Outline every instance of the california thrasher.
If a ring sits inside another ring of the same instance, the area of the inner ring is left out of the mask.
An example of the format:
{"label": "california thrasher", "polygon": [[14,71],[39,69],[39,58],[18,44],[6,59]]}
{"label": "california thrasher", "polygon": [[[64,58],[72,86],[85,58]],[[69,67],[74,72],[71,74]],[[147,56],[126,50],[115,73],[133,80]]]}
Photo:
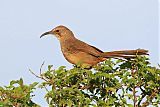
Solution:
{"label": "california thrasher", "polygon": [[73,64],[80,64],[81,67],[86,68],[90,68],[98,63],[103,61],[107,59],[108,58],[115,58],[119,57],[124,58],[133,58],[137,56],[135,55],[147,55],[148,50],[141,49],[133,50],[126,50],[116,51],[108,52],[104,52],[97,48],[86,43],[82,41],[81,41],[74,36],[73,32],[66,27],[61,25],[56,27],[50,31],[43,33],[40,37],[40,38],[46,35],[51,34],[55,35],[58,39],[60,43],[61,47],[61,50],[63,54],[67,61],[68,61]]}

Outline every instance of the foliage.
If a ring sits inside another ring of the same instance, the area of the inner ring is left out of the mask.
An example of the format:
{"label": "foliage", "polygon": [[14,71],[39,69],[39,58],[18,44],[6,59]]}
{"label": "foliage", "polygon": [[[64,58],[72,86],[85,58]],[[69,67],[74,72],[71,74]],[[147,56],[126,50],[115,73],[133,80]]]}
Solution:
{"label": "foliage", "polygon": [[[48,70],[42,73],[42,67],[40,70],[40,75],[36,75],[31,71],[32,75],[33,74],[44,81],[40,83],[38,87],[46,90],[47,94],[46,93],[45,98],[50,107],[92,107],[109,107],[113,106],[132,107],[140,106],[144,107],[152,105],[152,106],[156,106],[160,105],[160,71],[159,67],[152,67],[149,62],[149,58],[138,56],[134,59],[109,59],[91,69],[85,69],[78,67],[80,66],[75,66],[71,69],[67,70],[64,65],[60,67],[56,70],[52,68],[54,67],[51,65],[48,66]],[[39,106],[34,103],[31,100],[33,90],[37,84],[36,82],[28,86],[23,84],[22,78],[21,80],[15,81],[11,81],[10,86],[4,87],[5,88],[0,87],[0,105],[6,104],[7,105],[13,105],[17,104],[23,107],[28,107],[30,103],[34,105],[29,107]],[[17,87],[13,86],[18,83]]]}
{"label": "foliage", "polygon": [[21,80],[13,80],[11,81],[9,86],[0,87],[0,107],[14,107],[12,106],[17,107],[41,107],[39,106],[33,102],[32,102],[31,98],[34,96],[32,95],[31,94],[35,88],[35,86],[39,83],[35,82],[32,84],[28,85],[24,85],[23,80],[24,79],[19,79]]}
{"label": "foliage", "polygon": [[[99,65],[97,65],[94,69],[90,70],[80,68],[76,66],[72,69],[68,70],[63,66],[56,70],[52,69],[52,65],[48,65],[48,70],[39,76],[44,80],[39,87],[46,89],[47,93],[45,97],[49,105],[54,106],[70,106],[68,107],[77,106],[81,107],[96,106],[101,107],[108,106],[126,106],[130,107],[137,106],[146,106],[151,105],[158,106],[160,103],[160,69],[155,67],[151,67],[149,61],[148,63],[148,58],[139,56],[135,59],[123,60],[122,59],[114,60],[109,59]],[[47,87],[51,87],[49,91]]]}

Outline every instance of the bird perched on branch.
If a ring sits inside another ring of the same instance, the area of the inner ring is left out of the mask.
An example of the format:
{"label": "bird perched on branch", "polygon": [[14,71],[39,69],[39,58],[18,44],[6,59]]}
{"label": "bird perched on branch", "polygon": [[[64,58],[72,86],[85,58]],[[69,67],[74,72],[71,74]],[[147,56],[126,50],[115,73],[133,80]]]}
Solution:
{"label": "bird perched on branch", "polygon": [[133,50],[124,50],[118,51],[104,52],[101,50],[82,41],[76,38],[71,30],[64,26],[61,25],[56,27],[50,31],[43,33],[40,37],[40,38],[44,36],[49,34],[54,35],[58,38],[59,42],[60,42],[61,50],[64,56],[67,61],[73,64],[80,64],[81,67],[86,68],[90,68],[95,65],[107,59],[108,58],[133,58],[137,56],[138,55],[147,55],[148,50],[141,49]]}

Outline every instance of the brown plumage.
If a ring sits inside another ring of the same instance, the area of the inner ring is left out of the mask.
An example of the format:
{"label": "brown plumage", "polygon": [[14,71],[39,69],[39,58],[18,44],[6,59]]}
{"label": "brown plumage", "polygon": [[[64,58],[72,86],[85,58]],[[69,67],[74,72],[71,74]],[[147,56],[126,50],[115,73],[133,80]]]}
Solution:
{"label": "brown plumage", "polygon": [[50,31],[43,34],[40,36],[42,37],[46,35],[51,34],[55,35],[58,39],[60,43],[62,52],[67,61],[68,61],[73,64],[79,64],[83,67],[86,68],[90,68],[98,63],[103,61],[107,59],[108,58],[115,58],[119,57],[124,58],[133,58],[137,56],[135,55],[148,55],[147,53],[148,51],[143,49],[131,50],[111,51],[113,52],[104,52],[99,49],[84,42],[79,40],[74,36],[73,32],[66,27],[64,26],[58,26],[56,27]]}

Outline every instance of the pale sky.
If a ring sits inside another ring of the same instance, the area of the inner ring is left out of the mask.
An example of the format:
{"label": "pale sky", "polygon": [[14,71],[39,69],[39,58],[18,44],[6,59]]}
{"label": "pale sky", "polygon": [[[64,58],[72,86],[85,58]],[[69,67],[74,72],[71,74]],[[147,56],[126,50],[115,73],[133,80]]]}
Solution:
{"label": "pale sky", "polygon": [[[58,25],[64,25],[71,29],[75,33],[76,37],[104,51],[109,51],[125,49],[134,49],[141,48],[148,49],[150,54],[150,58],[153,65],[155,65],[159,62],[158,59],[159,52],[158,47],[159,42],[158,41],[158,0],[91,0],[78,0],[80,1],[72,0],[28,0],[24,1],[20,0],[0,0],[0,30],[1,28],[0,37],[0,66],[1,70],[0,81],[0,86],[7,85],[10,83],[8,82],[12,80],[19,79],[21,76],[27,84],[38,81],[40,80],[27,71],[30,67],[38,75],[40,66],[44,60],[45,62],[45,70],[48,64],[52,64],[56,68],[62,65],[68,66],[66,68],[71,68],[73,64],[69,64],[64,58],[61,52],[58,40],[54,37],[50,36],[40,39],[40,35],[44,32],[50,30]],[[39,90],[35,94],[34,101],[41,105],[42,107],[46,105],[47,106],[43,97],[45,93]]]}

